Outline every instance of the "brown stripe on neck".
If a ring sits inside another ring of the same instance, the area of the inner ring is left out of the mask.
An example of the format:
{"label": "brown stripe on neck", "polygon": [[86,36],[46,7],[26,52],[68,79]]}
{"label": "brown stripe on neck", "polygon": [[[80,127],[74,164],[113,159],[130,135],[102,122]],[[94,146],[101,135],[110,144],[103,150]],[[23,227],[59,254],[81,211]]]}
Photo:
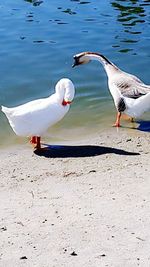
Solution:
{"label": "brown stripe on neck", "polygon": [[85,55],[88,54],[96,55],[104,59],[107,63],[112,65],[112,61],[111,63],[106,57],[99,53],[95,52],[85,52]]}

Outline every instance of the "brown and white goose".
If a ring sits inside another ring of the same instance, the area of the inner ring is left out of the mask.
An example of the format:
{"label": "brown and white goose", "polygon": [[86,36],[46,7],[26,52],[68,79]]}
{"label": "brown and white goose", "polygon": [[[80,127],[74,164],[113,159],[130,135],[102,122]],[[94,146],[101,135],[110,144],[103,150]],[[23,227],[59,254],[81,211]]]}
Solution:
{"label": "brown and white goose", "polygon": [[98,53],[92,52],[82,52],[74,56],[74,62],[73,67],[90,62],[92,60],[96,60],[101,62],[107,74],[108,78],[108,84],[110,92],[114,100],[115,105],[117,110],[117,117],[114,126],[120,127],[120,120],[122,112],[134,118],[141,116],[145,112],[150,109],[150,86],[143,83],[140,79],[135,76],[125,72],[121,70],[109,60],[104,56]]}

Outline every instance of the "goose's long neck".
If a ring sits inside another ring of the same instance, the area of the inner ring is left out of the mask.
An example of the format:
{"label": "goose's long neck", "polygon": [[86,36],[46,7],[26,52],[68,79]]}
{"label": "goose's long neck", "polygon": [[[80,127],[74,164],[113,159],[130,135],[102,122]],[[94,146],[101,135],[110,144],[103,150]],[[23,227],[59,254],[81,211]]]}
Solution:
{"label": "goose's long neck", "polygon": [[85,55],[90,59],[88,60],[95,60],[99,61],[103,65],[108,77],[109,77],[115,73],[117,71],[119,71],[118,67],[116,66],[104,56],[98,53],[89,53]]}
{"label": "goose's long neck", "polygon": [[73,84],[72,81],[66,78],[64,78],[60,80],[56,85],[55,89],[56,93],[55,93],[57,98],[59,102],[62,102],[64,100],[71,102],[73,100],[75,92],[75,89]]}

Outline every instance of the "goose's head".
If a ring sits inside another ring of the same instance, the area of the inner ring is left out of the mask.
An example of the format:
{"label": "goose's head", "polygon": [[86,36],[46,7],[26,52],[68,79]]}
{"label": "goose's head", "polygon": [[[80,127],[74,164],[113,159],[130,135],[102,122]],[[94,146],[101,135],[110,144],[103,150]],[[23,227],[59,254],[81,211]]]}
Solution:
{"label": "goose's head", "polygon": [[73,67],[83,64],[85,64],[89,62],[90,62],[91,58],[90,60],[90,56],[91,52],[83,52],[75,55],[74,55],[73,59],[74,57],[74,62],[72,66]]}
{"label": "goose's head", "polygon": [[73,84],[71,80],[67,78],[64,78],[60,80],[59,81],[56,85],[56,94],[57,94],[60,101],[61,101],[62,105],[66,106],[67,104],[71,104],[71,103],[73,100],[75,93],[75,89]]}
{"label": "goose's head", "polygon": [[102,63],[104,67],[112,65],[110,66],[112,66],[116,68],[118,68],[115,65],[104,56],[102,54],[95,52],[84,52],[74,55],[74,64],[71,66],[73,67],[83,64],[89,63],[92,60],[96,60]]}

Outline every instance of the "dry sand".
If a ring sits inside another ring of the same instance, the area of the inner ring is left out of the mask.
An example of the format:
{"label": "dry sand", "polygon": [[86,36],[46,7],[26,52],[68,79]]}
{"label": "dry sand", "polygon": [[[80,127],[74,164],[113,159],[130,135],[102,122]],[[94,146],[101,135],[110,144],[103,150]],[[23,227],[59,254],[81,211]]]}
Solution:
{"label": "dry sand", "polygon": [[128,130],[121,128],[118,133],[115,129],[92,136],[87,140],[63,143],[67,147],[51,147],[43,156],[34,154],[31,147],[27,145],[11,147],[0,150],[0,194],[1,198],[0,205],[0,267],[19,267],[23,266],[32,267],[101,267],[105,266],[114,267],[132,267],[139,266],[146,267],[150,266],[150,164],[149,133],[140,132],[135,130]]}

